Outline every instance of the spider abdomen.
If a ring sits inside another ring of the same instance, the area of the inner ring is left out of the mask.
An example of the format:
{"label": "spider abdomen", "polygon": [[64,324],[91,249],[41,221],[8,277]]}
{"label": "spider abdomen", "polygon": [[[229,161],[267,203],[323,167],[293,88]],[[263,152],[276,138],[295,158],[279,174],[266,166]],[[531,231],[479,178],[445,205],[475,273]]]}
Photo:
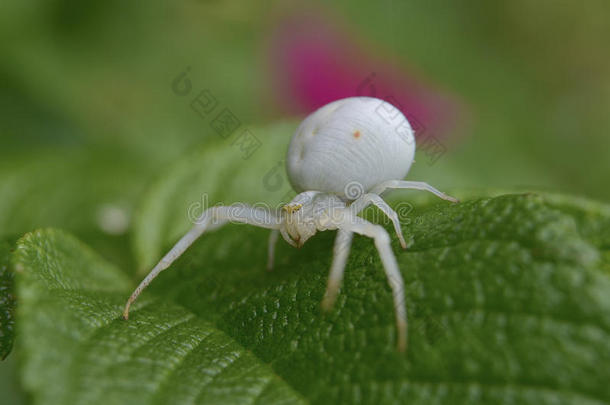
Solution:
{"label": "spider abdomen", "polygon": [[353,97],[335,101],[322,107],[306,117],[293,135],[287,154],[287,168],[289,179],[295,191],[315,190],[332,193],[352,199],[358,195],[346,191],[351,187],[360,188],[359,192],[365,192],[384,181],[404,178],[413,162],[415,147],[415,141],[411,127],[404,115],[395,107],[383,100],[367,97]]}

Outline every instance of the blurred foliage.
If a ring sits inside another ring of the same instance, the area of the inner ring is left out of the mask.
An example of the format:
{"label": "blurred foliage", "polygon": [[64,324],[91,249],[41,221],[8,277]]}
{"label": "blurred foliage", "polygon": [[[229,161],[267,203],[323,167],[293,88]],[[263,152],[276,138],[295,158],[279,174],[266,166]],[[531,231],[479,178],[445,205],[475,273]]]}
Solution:
{"label": "blurred foliage", "polygon": [[[116,1],[80,3],[72,1],[21,2],[10,0],[0,3],[0,133],[0,237],[14,239],[38,227],[55,226],[69,230],[131,275],[151,262],[187,225],[184,209],[208,191],[216,200],[259,199],[274,203],[284,197],[260,188],[264,177],[284,152],[283,148],[298,117],[274,126],[260,125],[289,118],[280,116],[271,91],[275,79],[268,74],[267,46],[274,24],[288,13],[298,12],[302,5],[294,1],[259,2],[191,1],[134,3]],[[449,149],[433,166],[421,152],[409,177],[427,181],[442,189],[472,189],[472,194],[489,194],[488,190],[521,187],[552,190],[610,201],[610,161],[607,157],[610,146],[610,57],[606,42],[610,35],[610,5],[602,0],[582,3],[520,0],[503,3],[479,1],[449,3],[439,0],[416,2],[338,0],[307,7],[307,12],[324,13],[351,32],[355,42],[383,60],[405,67],[461,98],[466,108],[454,133],[436,134]],[[264,140],[264,153],[242,161],[232,139],[223,140],[210,128],[210,117],[202,118],[189,107],[190,99],[173,94],[170,83],[188,66],[194,91],[208,89],[219,102]],[[586,203],[566,214],[579,221],[579,230],[606,242],[607,229]],[[197,159],[209,159],[217,155],[227,158],[205,161],[197,174]],[[607,258],[605,242],[595,247]]]}
{"label": "blurred foliage", "polygon": [[[206,120],[201,120],[184,101],[170,91],[171,80],[190,65],[195,89],[208,88],[223,106],[230,108],[243,123],[267,121],[275,115],[270,93],[272,79],[265,74],[265,44],[274,22],[297,5],[292,2],[278,2],[271,12],[253,2],[150,2],[145,9],[132,3],[100,2],[94,7],[75,6],[72,1],[60,0],[43,3],[3,2],[1,28],[8,39],[1,44],[3,93],[2,148],[3,154],[45,146],[111,145],[127,154],[150,175],[200,141],[215,137]],[[449,151],[435,166],[416,165],[413,176],[429,179],[441,187],[510,187],[516,185],[540,186],[608,200],[610,165],[605,155],[610,148],[610,116],[610,55],[605,50],[605,39],[610,36],[610,7],[605,1],[589,1],[585,7],[570,3],[517,1],[504,4],[475,1],[466,6],[436,0],[428,2],[337,2],[332,6],[315,6],[314,10],[328,13],[348,25],[368,50],[398,65],[407,65],[423,77],[450,90],[464,100],[470,113],[461,118],[462,138],[446,134]]]}

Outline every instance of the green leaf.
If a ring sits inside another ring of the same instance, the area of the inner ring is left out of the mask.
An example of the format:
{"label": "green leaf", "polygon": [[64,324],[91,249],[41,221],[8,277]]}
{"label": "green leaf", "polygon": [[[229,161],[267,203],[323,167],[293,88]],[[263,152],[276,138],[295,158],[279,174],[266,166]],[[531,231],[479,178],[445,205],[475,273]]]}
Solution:
{"label": "green leaf", "polygon": [[18,327],[23,360],[22,379],[26,390],[32,393],[35,404],[103,404],[266,403],[300,403],[300,397],[257,358],[211,324],[177,305],[147,298],[139,302],[128,323],[120,318],[121,308],[130,289],[129,280],[119,271],[73,237],[63,232],[44,229],[30,234],[21,239],[13,256],[13,265],[17,273],[17,287],[20,299],[18,311],[19,319]]}
{"label": "green leaf", "polygon": [[[311,403],[531,403],[605,403],[609,401],[610,355],[610,235],[610,208],[602,204],[563,196],[527,194],[472,199],[456,206],[417,196],[419,203],[403,221],[405,234],[411,243],[406,252],[393,243],[404,279],[409,313],[409,351],[401,356],[395,350],[395,328],[391,294],[372,241],[359,237],[355,238],[340,296],[333,312],[323,315],[319,308],[331,262],[333,232],[320,233],[299,250],[280,243],[275,272],[265,272],[267,231],[233,224],[203,237],[147,290],[136,304],[130,323],[117,318],[134,283],[72,238],[56,231],[37,232],[23,239],[13,259],[18,276],[24,385],[40,403],[98,402],[102,396],[111,403],[180,401],[206,382],[194,371],[228,363],[224,347],[205,341],[210,352],[200,353],[201,345],[184,354],[210,331],[254,365],[237,367],[257,376],[210,384],[201,395],[236,395],[222,400],[241,402],[246,391],[255,396],[261,379],[269,378],[273,398],[257,400],[274,403],[304,397]],[[189,208],[201,211],[206,204],[242,202],[277,204],[290,198],[292,192],[284,174],[282,158],[294,124],[288,123],[251,131],[263,142],[261,148],[246,160],[234,137],[204,146],[170,168],[147,192],[136,218],[133,241],[140,270],[147,270],[189,226]],[[219,398],[196,397],[213,402]]]}
{"label": "green leaf", "polygon": [[0,242],[0,359],[4,359],[10,352],[13,346],[14,332],[14,321],[15,299],[13,292],[13,272],[9,269],[10,247],[9,243],[4,242]]}
{"label": "green leaf", "polygon": [[609,208],[598,204],[580,204],[568,198],[548,199],[533,193],[472,200],[454,206],[443,203],[417,207],[403,228],[412,242],[410,248],[402,252],[395,240],[394,247],[405,282],[410,323],[408,352],[403,356],[395,352],[395,327],[391,293],[373,242],[360,236],[355,239],[340,296],[333,312],[324,316],[319,309],[331,260],[333,232],[325,232],[311,239],[301,250],[280,244],[277,254],[277,268],[271,273],[265,271],[267,231],[234,224],[202,237],[171,269],[161,275],[144,295],[164,296],[166,302],[176,302],[207,319],[270,365],[285,381],[313,403],[385,403],[402,402],[427,404],[490,403],[608,403],[610,397],[610,278],[607,272],[607,231],[591,225],[594,221],[610,221]]}

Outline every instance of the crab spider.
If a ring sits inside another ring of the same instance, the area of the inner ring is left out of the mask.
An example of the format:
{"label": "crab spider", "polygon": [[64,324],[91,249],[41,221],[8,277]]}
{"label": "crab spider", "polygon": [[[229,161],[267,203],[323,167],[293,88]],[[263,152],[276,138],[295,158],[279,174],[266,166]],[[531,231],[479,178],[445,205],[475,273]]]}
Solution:
{"label": "crab spider", "polygon": [[333,251],[333,258],[325,294],[321,306],[326,310],[332,308],[341,284],[354,233],[372,238],[380,256],[393,296],[397,329],[397,344],[399,352],[406,350],[407,334],[407,313],[404,298],[404,284],[395,256],[392,252],[389,235],[385,229],[358,216],[367,206],[374,205],[390,219],[402,247],[407,248],[397,214],[382,198],[382,194],[391,189],[412,189],[428,191],[445,200],[453,202],[458,201],[424,182],[399,180],[405,177],[413,161],[415,150],[415,139],[410,124],[399,110],[385,101],[367,97],[351,97],[327,104],[311,114],[302,122],[291,139],[287,154],[287,170],[290,181],[297,194],[292,201],[275,211],[243,204],[212,207],[205,211],[190,231],[182,237],[141,282],[129,298],[124,308],[123,317],[127,320],[130,306],[157,275],[168,267],[196,240],[205,232],[216,229],[229,222],[243,223],[271,229],[268,245],[268,269],[273,267],[275,246],[280,234],[291,246],[300,247],[318,231],[337,230]]}

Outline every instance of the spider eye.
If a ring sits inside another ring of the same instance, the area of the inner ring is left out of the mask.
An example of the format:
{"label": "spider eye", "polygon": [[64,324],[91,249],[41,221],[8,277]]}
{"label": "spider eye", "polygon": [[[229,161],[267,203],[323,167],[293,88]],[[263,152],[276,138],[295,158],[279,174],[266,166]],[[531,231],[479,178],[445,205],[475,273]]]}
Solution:
{"label": "spider eye", "polygon": [[290,214],[291,214],[299,210],[304,205],[300,204],[293,204],[291,205],[287,204],[282,207],[284,211],[285,211]]}

